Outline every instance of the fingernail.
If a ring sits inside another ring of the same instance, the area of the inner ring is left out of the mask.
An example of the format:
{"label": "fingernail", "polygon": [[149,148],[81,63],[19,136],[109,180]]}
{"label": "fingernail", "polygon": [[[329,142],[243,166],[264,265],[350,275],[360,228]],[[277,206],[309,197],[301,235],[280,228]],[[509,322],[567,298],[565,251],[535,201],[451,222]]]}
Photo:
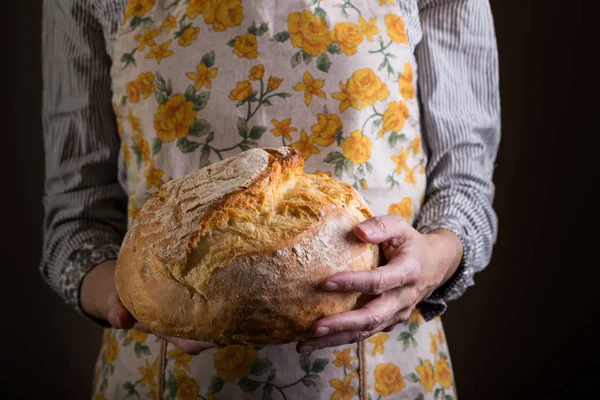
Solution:
{"label": "fingernail", "polygon": [[369,236],[373,234],[373,230],[372,226],[368,223],[361,223],[363,224],[359,224],[358,227],[365,235]]}
{"label": "fingernail", "polygon": [[315,332],[315,336],[322,336],[326,335],[330,332],[330,328],[326,327],[319,327]]}
{"label": "fingernail", "polygon": [[311,346],[301,346],[299,350],[300,353],[307,353],[313,351],[313,347]]}
{"label": "fingernail", "polygon": [[334,282],[327,282],[323,287],[324,290],[336,290],[339,288],[339,284],[338,284]]}

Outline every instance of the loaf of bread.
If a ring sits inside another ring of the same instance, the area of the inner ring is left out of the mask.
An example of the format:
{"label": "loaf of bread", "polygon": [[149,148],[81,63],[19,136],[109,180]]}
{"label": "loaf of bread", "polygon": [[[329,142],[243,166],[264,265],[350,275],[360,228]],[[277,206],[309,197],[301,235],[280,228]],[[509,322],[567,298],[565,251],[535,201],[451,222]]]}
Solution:
{"label": "loaf of bread", "polygon": [[337,272],[376,269],[379,259],[378,246],[366,244],[355,238],[351,228],[372,215],[368,206],[352,187],[322,173],[308,174],[303,172],[304,158],[292,148],[249,150],[167,183],[151,196],[132,224],[125,238],[117,261],[115,278],[118,293],[124,305],[136,319],[156,332],[220,344],[276,344],[292,342],[309,337],[312,324],[321,317],[355,309],[360,294],[325,292],[320,288],[324,280]]}

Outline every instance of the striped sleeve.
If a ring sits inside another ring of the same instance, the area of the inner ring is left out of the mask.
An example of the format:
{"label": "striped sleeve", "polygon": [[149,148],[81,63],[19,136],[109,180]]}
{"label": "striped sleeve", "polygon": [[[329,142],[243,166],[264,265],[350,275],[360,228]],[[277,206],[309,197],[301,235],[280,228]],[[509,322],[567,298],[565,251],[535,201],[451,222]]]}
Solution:
{"label": "striped sleeve", "polygon": [[101,25],[95,17],[93,1],[63,0],[49,0],[44,2],[43,15],[43,127],[45,158],[45,195],[43,201],[45,211],[43,255],[40,265],[41,275],[66,302],[81,312],[79,289],[84,276],[94,266],[109,259],[115,259],[126,230],[126,195],[117,180],[117,163],[120,143],[111,106],[110,61],[106,51]]}
{"label": "striped sleeve", "polygon": [[492,180],[495,160],[500,140],[500,110],[497,48],[493,20],[488,0],[419,0],[419,9],[423,38],[415,50],[419,72],[419,86],[424,144],[428,155],[427,175],[428,185],[424,204],[416,224],[417,229],[423,233],[444,229],[454,232],[462,241],[464,248],[463,258],[458,270],[452,278],[419,306],[425,318],[430,319],[445,311],[447,302],[462,296],[467,288],[474,284],[473,276],[489,264],[497,235],[497,218],[493,208],[494,185]]}

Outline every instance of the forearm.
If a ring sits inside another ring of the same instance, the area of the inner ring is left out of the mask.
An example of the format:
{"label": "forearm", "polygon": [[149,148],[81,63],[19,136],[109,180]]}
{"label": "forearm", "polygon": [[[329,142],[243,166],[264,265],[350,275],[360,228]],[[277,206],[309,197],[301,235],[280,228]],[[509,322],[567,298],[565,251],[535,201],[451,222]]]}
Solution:
{"label": "forearm", "polygon": [[44,204],[45,211],[43,256],[40,265],[41,274],[51,287],[69,304],[81,311],[79,294],[83,277],[97,265],[116,257],[127,225],[126,210],[127,198],[117,179],[117,162],[120,143],[111,106],[110,63],[107,57],[103,57],[104,42],[99,23],[93,16],[93,10],[85,8],[76,13],[69,12],[77,5],[75,0],[53,0],[44,2],[43,37],[43,121],[46,174]]}
{"label": "forearm", "polygon": [[420,14],[423,31],[423,40],[417,48],[416,55],[419,68],[419,93],[422,109],[422,129],[428,160],[426,173],[428,185],[424,203],[416,223],[416,229],[425,234],[444,231],[453,234],[461,242],[462,254],[459,264],[444,274],[444,284],[423,305],[423,310],[434,316],[446,309],[445,302],[460,297],[473,282],[473,276],[488,265],[496,238],[497,220],[492,206],[494,194],[493,173],[495,159],[500,139],[500,110],[498,88],[498,63],[494,28],[489,3],[483,0],[420,0]]}

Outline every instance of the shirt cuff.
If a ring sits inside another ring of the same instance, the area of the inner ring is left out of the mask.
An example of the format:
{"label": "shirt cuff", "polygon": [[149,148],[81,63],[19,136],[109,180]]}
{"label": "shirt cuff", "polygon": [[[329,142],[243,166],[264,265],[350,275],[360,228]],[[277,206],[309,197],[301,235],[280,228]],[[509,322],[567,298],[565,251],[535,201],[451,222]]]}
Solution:
{"label": "shirt cuff", "polygon": [[417,305],[417,307],[426,321],[428,321],[444,313],[447,308],[447,302],[461,297],[469,287],[474,285],[474,270],[472,266],[472,243],[463,225],[454,218],[441,218],[436,220],[423,221],[417,226],[417,230],[422,234],[426,234],[441,230],[447,230],[457,235],[463,246],[463,254],[460,265],[457,270],[447,282],[434,291],[432,295]]}
{"label": "shirt cuff", "polygon": [[81,306],[81,285],[86,274],[94,267],[106,261],[110,260],[117,259],[120,247],[116,244],[112,243],[106,243],[102,244],[94,243],[87,243],[71,253],[67,261],[67,265],[60,276],[59,281],[59,286],[65,301],[76,309],[80,313],[96,324],[105,327],[111,327],[107,321],[93,317],[86,313]]}

